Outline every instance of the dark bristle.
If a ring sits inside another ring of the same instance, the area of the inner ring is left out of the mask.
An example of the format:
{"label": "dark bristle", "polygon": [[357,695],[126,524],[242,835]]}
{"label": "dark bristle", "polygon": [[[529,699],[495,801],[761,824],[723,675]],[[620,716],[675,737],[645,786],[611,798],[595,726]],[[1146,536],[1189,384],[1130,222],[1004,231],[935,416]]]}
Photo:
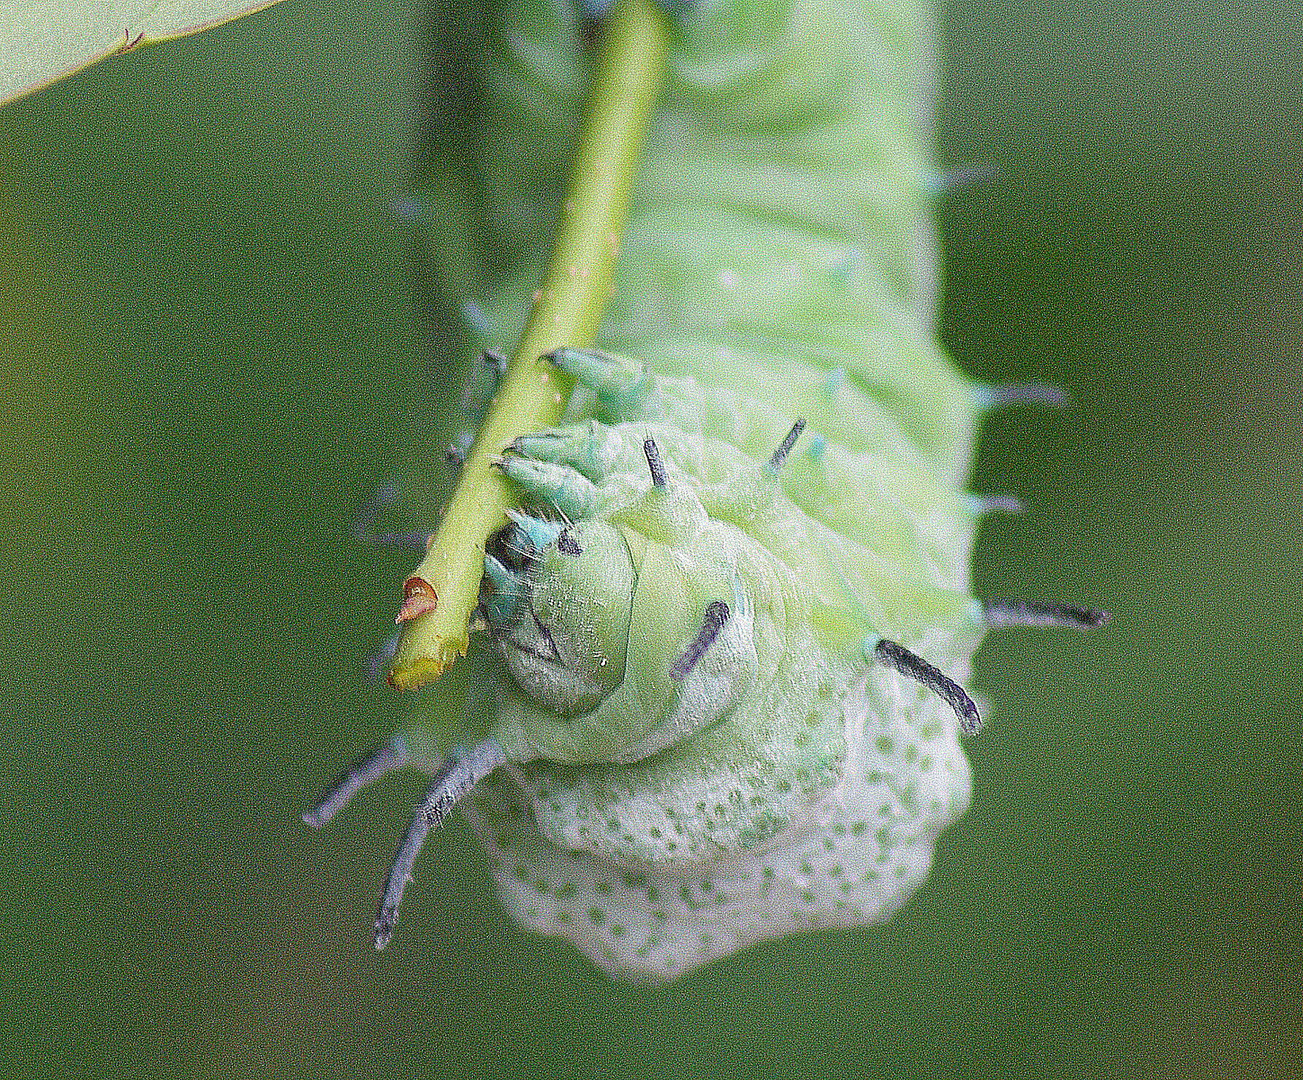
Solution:
{"label": "dark bristle", "polygon": [[493,740],[486,740],[461,757],[451,762],[438,773],[424,800],[418,807],[390,872],[379,912],[375,924],[374,943],[377,950],[384,949],[392,937],[404,889],[412,877],[412,870],[430,829],[439,825],[459,801],[506,759],[502,750]]}
{"label": "dark bristle", "polygon": [[982,720],[975,704],[963,689],[928,662],[897,643],[882,639],[875,645],[874,654],[879,661],[903,675],[919,683],[945,700],[954,711],[964,734],[971,736],[981,731]]}
{"label": "dark bristle", "polygon": [[1058,407],[1066,406],[1070,402],[1070,398],[1063,390],[1047,384],[1037,383],[991,386],[985,387],[982,393],[986,405],[990,408],[996,408],[1018,404],[1025,404]]}
{"label": "dark bristle", "polygon": [[643,447],[654,487],[664,489],[667,485],[668,480],[663,459],[655,440],[649,437],[645,441]]}
{"label": "dark bristle", "polygon": [[794,424],[778,447],[771,456],[768,462],[769,466],[776,471],[781,468],[804,429],[807,421],[803,418],[799,418]]}
{"label": "dark bristle", "polygon": [[1072,604],[1011,599],[995,599],[982,602],[983,619],[990,628],[1021,626],[1067,628],[1085,630],[1101,628],[1111,620],[1111,614],[1105,611]]}
{"label": "dark bristle", "polygon": [[670,678],[679,683],[685,678],[715,640],[731,615],[728,605],[724,601],[714,600],[707,606],[702,625],[695,638],[670,668]]}
{"label": "dark bristle", "polygon": [[336,816],[358,792],[388,773],[405,766],[408,758],[405,740],[401,737],[395,737],[363,760],[355,765],[334,784],[317,806],[301,815],[304,823],[314,828],[321,828]]}

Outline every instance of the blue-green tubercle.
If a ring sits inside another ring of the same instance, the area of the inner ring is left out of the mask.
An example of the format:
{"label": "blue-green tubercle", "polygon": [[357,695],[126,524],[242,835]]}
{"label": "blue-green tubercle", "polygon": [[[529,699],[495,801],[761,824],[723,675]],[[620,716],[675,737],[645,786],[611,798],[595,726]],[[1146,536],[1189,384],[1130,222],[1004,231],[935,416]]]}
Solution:
{"label": "blue-green tubercle", "polygon": [[[668,85],[648,139],[598,350],[559,349],[552,360],[576,379],[562,425],[501,447],[500,467],[520,486],[520,510],[486,552],[481,635],[463,667],[425,696],[420,730],[347,780],[351,790],[402,763],[438,770],[455,745],[490,747],[479,772],[467,765],[462,809],[485,843],[503,903],[528,928],[567,939],[612,974],[665,980],[749,944],[807,928],[875,924],[897,910],[927,876],[936,836],[968,806],[971,779],[952,706],[881,659],[879,642],[897,643],[961,684],[986,626],[968,585],[971,545],[983,504],[963,491],[983,401],[932,339],[935,276],[927,124],[931,95],[931,32],[925,12],[907,0],[724,0],[698,5],[676,25]],[[452,299],[480,314],[467,333],[482,348],[508,348],[536,287],[588,70],[580,8],[551,0],[507,0],[485,8],[485,33],[474,37],[478,126],[468,136],[472,199],[450,200],[437,218],[500,256],[489,291]],[[783,462],[770,460],[799,419],[807,426]]]}

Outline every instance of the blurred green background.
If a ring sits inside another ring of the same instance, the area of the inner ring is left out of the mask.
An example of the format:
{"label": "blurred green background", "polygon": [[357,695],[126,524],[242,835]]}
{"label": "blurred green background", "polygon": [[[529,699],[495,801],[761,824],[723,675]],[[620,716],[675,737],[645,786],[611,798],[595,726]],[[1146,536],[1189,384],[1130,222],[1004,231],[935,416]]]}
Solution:
{"label": "blurred green background", "polygon": [[808,935],[754,948],[659,989],[614,985],[564,945],[523,934],[498,908],[480,851],[459,818],[432,839],[394,947],[376,955],[366,933],[387,866],[423,780],[404,776],[371,794],[321,836],[297,820],[333,772],[400,724],[401,704],[366,676],[411,557],[350,541],[356,508],[432,439],[424,424],[448,359],[428,344],[412,301],[411,236],[394,211],[417,158],[424,2],[286,2],[226,28],[116,59],[0,111],[0,590],[3,594],[0,1073],[6,1076],[361,1077],[403,1075],[1286,1077],[1303,1072],[1303,800],[1300,796],[1299,536],[1303,466],[1303,18],[1298,2],[986,5],[944,11],[940,160],[998,164],[998,180],[950,196],[941,214],[948,282],[943,335],[967,370],[986,381],[1046,379],[1073,393],[1071,412],[1011,411],[988,424],[973,487],[1026,497],[1030,512],[984,529],[975,571],[980,593],[1074,598],[1111,606],[1116,623],[1094,636],[1015,631],[993,635],[978,658],[978,686],[995,705],[994,723],[973,744],[975,806],[941,841],[932,879],[884,928]]}

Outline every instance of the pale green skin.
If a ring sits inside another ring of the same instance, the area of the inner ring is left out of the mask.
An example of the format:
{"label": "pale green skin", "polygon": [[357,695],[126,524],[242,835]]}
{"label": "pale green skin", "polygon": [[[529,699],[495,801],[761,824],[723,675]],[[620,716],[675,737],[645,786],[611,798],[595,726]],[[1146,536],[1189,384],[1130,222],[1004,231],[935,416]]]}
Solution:
{"label": "pale green skin", "polygon": [[[479,785],[464,807],[488,848],[504,903],[527,927],[566,937],[612,973],[666,979],[752,942],[806,927],[871,923],[889,916],[925,877],[936,835],[968,805],[969,774],[950,709],[919,686],[865,659],[881,637],[901,643],[961,682],[981,636],[967,582],[975,515],[962,490],[980,411],[971,387],[931,340],[934,265],[926,188],[930,49],[928,20],[912,3],[817,1],[713,4],[684,26],[671,52],[671,80],[650,136],[600,345],[639,360],[572,354],[562,359],[579,381],[562,428],[522,440],[502,464],[535,514],[570,520],[584,556],[544,550],[529,601],[558,646],[560,665],[532,657],[530,631],[500,627],[494,649],[481,643],[435,704],[436,747],[493,737],[511,762]],[[483,206],[453,224],[462,231],[487,216],[489,248],[517,254],[512,273],[489,295],[470,295],[499,328],[483,345],[509,348],[536,283],[588,65],[562,4],[528,0],[493,9],[494,28],[477,63],[485,109],[472,146]],[[668,674],[713,600],[727,601],[733,617],[681,685]],[[798,416],[810,427],[779,472],[764,464]],[[654,437],[671,481],[653,491],[642,442]]]}

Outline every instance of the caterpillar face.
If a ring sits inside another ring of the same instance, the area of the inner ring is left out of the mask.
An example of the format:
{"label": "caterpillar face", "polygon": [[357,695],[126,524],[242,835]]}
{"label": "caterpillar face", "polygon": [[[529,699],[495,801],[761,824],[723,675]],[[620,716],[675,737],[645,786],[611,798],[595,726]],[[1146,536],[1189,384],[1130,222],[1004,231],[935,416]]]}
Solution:
{"label": "caterpillar face", "polygon": [[[500,467],[520,490],[520,508],[486,551],[480,609],[487,629],[473,680],[476,705],[431,694],[427,721],[359,764],[306,820],[322,825],[361,787],[394,768],[419,765],[436,774],[395,863],[377,924],[377,946],[389,941],[402,891],[427,831],[459,803],[487,848],[503,904],[528,928],[566,938],[611,973],[665,979],[754,942],[807,928],[872,924],[895,912],[927,874],[935,837],[967,807],[971,775],[958,739],[981,722],[961,684],[988,625],[1098,625],[1101,614],[1069,606],[972,600],[968,556],[984,503],[963,491],[975,429],[993,399],[965,380],[930,338],[933,269],[924,130],[930,62],[927,17],[912,5],[865,0],[720,0],[687,15],[675,34],[669,86],[649,138],[599,350],[558,349],[549,359],[575,379],[563,426],[527,435],[500,449]],[[489,295],[463,298],[486,348],[505,345],[486,328],[515,326],[535,285],[559,162],[580,104],[586,63],[577,10],[548,0],[505,0],[493,7],[474,71],[481,80],[474,180],[486,212],[476,216],[451,200],[439,213],[513,258]]]}
{"label": "caterpillar face", "polygon": [[[496,738],[521,761],[531,756],[566,762],[624,762],[640,760],[715,721],[750,690],[758,668],[752,611],[731,555],[721,560],[730,538],[718,534],[690,494],[655,489],[624,513],[563,528],[532,521],[523,536],[556,533],[541,549],[535,548],[518,590],[525,596],[513,619],[496,622],[502,655],[520,690],[538,710],[521,707],[512,727],[500,723]],[[518,476],[531,467],[520,459],[509,467]]]}
{"label": "caterpillar face", "polygon": [[518,573],[491,555],[486,557],[486,579],[493,582],[486,612],[499,639],[502,656],[519,687],[545,710],[566,717],[589,712],[603,702],[623,681],[637,575],[627,540],[618,530],[598,521],[570,529],[535,520],[528,529],[518,529],[517,548],[523,555]]}

